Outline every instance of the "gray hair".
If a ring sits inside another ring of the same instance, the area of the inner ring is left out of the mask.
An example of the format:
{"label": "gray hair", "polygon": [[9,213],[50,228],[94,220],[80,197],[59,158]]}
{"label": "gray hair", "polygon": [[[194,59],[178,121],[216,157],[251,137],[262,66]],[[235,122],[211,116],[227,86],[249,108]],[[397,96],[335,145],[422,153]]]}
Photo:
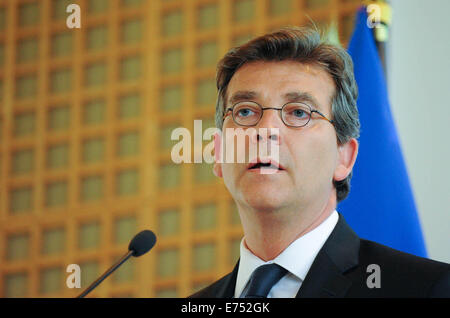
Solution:
{"label": "gray hair", "polygon": [[[343,145],[352,138],[358,138],[360,129],[359,116],[356,103],[358,91],[353,71],[353,63],[348,53],[341,47],[329,43],[323,39],[317,30],[307,27],[288,27],[253,39],[239,47],[232,48],[218,63],[216,79],[218,94],[216,105],[215,123],[218,128],[222,129],[224,112],[227,96],[227,87],[234,73],[245,63],[256,61],[274,61],[293,60],[304,64],[317,65],[321,67],[332,76],[335,86],[335,92],[332,98],[332,118],[336,132],[338,144]],[[350,190],[350,183],[352,172],[344,180],[332,182],[336,188],[338,202],[346,198]]]}

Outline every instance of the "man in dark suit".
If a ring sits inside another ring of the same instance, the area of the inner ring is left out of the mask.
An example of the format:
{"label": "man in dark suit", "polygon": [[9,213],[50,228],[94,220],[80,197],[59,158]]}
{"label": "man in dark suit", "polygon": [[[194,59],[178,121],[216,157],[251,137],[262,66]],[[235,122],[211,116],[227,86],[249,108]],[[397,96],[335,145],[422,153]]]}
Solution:
{"label": "man in dark suit", "polygon": [[[337,203],[349,194],[352,170],[358,151],[359,121],[356,104],[357,90],[351,58],[343,49],[322,41],[316,31],[308,28],[287,28],[260,37],[229,51],[219,63],[217,75],[218,97],[216,109],[216,124],[223,132],[216,140],[216,161],[213,172],[224,179],[224,183],[236,202],[245,234],[240,247],[240,259],[233,272],[197,293],[191,297],[450,297],[450,265],[403,253],[370,241],[359,239],[336,210]],[[222,160],[231,149],[235,155],[245,153],[245,163]],[[246,141],[235,144],[236,131],[246,131]],[[251,146],[270,150],[266,154],[247,152]]]}

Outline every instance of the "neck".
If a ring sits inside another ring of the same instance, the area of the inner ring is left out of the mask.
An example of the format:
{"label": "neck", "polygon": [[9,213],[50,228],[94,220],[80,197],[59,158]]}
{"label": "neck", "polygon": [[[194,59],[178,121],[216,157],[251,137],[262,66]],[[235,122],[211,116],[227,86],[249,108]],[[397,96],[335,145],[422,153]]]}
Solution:
{"label": "neck", "polygon": [[255,255],[265,261],[273,260],[293,242],[300,237],[313,230],[329,217],[336,207],[336,195],[334,190],[329,199],[322,208],[309,211],[304,210],[279,213],[279,211],[275,211],[267,213],[257,213],[253,212],[247,213],[240,208],[241,219],[244,230],[246,247]]}

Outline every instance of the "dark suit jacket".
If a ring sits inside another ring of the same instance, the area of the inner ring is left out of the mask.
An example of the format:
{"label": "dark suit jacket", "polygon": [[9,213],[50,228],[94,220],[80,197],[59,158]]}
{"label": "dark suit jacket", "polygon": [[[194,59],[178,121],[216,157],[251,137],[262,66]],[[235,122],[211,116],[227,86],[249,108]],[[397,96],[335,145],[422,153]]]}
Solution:
{"label": "dark suit jacket", "polygon": [[[340,214],[339,221],[315,259],[298,292],[296,297],[450,297],[450,265],[401,252],[371,241],[360,239],[347,224]],[[239,261],[233,271],[211,285],[190,296],[196,298],[232,298],[234,294]],[[378,264],[380,271],[379,288],[369,288],[366,280],[373,281],[374,269],[367,269],[370,264]]]}

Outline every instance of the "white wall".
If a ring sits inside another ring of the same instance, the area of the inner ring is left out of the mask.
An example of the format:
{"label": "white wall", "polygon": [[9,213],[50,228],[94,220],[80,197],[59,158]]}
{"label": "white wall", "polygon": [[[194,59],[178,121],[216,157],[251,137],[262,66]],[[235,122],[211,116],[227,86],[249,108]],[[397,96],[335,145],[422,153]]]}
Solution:
{"label": "white wall", "polygon": [[450,263],[450,91],[450,25],[448,19],[450,8],[450,0],[390,0],[393,11],[393,17],[387,54],[388,64],[388,84],[392,111],[396,122],[418,209],[429,257],[433,259]]}

